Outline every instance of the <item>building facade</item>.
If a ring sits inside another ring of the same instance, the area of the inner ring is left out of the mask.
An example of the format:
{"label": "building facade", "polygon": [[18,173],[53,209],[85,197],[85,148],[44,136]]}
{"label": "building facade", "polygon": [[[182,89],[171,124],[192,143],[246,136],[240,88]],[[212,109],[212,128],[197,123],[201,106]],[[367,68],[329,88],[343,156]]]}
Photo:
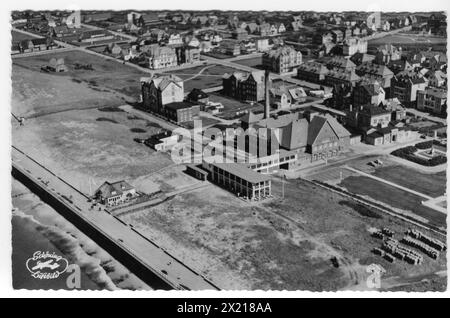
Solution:
{"label": "building facade", "polygon": [[141,78],[141,86],[143,107],[150,111],[158,113],[164,113],[164,108],[168,103],[181,102],[184,100],[184,90],[183,81],[178,77],[174,75],[166,75],[159,77]]}
{"label": "building facade", "polygon": [[273,49],[263,55],[263,67],[272,71],[279,74],[287,73],[292,71],[302,63],[302,55],[300,51],[296,51],[293,47],[288,46],[285,46]]}
{"label": "building facade", "polygon": [[223,78],[223,92],[224,94],[237,99],[245,101],[256,102],[264,100],[265,87],[264,76],[264,71],[255,71],[251,73],[236,72],[232,74],[225,74]]}

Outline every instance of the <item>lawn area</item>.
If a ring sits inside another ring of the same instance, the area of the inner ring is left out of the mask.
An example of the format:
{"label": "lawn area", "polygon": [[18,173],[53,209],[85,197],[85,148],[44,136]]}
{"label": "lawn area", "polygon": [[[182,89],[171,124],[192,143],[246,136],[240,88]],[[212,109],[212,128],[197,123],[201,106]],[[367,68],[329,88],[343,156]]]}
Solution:
{"label": "lawn area", "polygon": [[250,67],[258,68],[262,68],[262,55],[261,57],[257,57],[246,59],[236,60],[232,62],[234,63]]}
{"label": "lawn area", "polygon": [[[25,152],[71,183],[75,187],[86,193],[98,186],[106,180],[111,181],[126,180],[140,189],[147,189],[148,175],[172,164],[171,158],[167,154],[156,152],[147,146],[135,142],[133,138],[147,138],[161,130],[146,120],[137,118],[122,111],[110,111],[117,109],[111,108],[106,111],[95,109],[76,110],[53,114],[27,120],[24,126],[13,125],[12,138],[12,144]],[[136,128],[146,133],[133,133]]]}
{"label": "lawn area", "polygon": [[446,38],[442,37],[428,36],[421,36],[414,34],[397,33],[399,34],[388,35],[384,37],[371,40],[368,41],[369,47],[370,45],[399,44],[414,44],[421,45],[442,44],[446,44]]}
{"label": "lawn area", "polygon": [[[445,256],[436,261],[426,259],[421,266],[412,266],[400,261],[392,264],[372,254],[371,249],[380,245],[380,241],[370,236],[369,228],[387,226],[400,235],[410,226],[405,222],[366,208],[353,201],[303,180],[287,180],[285,186],[285,198],[281,199],[281,182],[273,180],[272,190],[275,198],[269,201],[257,204],[248,204],[232,194],[213,185],[208,184],[203,188],[178,195],[160,205],[121,218],[191,267],[203,273],[224,289],[239,289],[336,290],[364,283],[367,275],[365,266],[374,263],[382,265],[387,271],[386,276],[398,276],[400,280],[445,269],[446,263]],[[331,260],[335,256],[340,264],[339,268],[334,267]]]}
{"label": "lawn area", "polygon": [[12,30],[11,31],[12,39],[12,43],[19,42],[24,40],[35,39],[33,38],[38,38],[38,36],[33,37],[33,36],[19,32]]}
{"label": "lawn area", "polygon": [[345,188],[350,192],[361,195],[366,195],[376,200],[384,203],[394,208],[409,211],[418,216],[427,220],[429,224],[438,227],[446,227],[446,215],[424,206],[420,202],[426,199],[383,183],[368,177],[362,176],[351,176],[344,179],[339,185]]}
{"label": "lawn area", "polygon": [[[226,73],[231,73],[238,70],[233,68],[225,66],[219,65],[203,65],[203,64],[191,68],[187,68],[182,70],[177,71],[165,72],[168,74],[174,74],[185,80],[184,85],[185,92],[189,92],[194,88],[205,89],[220,86],[222,85],[222,76]],[[198,73],[203,70],[205,70],[197,77],[191,78]]]}
{"label": "lawn area", "polygon": [[392,165],[394,166],[389,166],[377,168],[373,174],[373,175],[395,183],[408,188],[433,197],[437,197],[443,195],[446,189],[446,172],[444,171],[433,174],[422,173],[416,170],[399,165]]}
{"label": "lawn area", "polygon": [[[80,82],[84,82],[97,89],[106,89],[118,92],[133,98],[138,98],[140,91],[140,86],[139,79],[143,76],[148,76],[148,74],[126,65],[124,65],[116,61],[108,60],[82,51],[75,50],[64,52],[33,56],[13,60],[13,64],[21,66],[31,71],[40,72],[40,67],[48,65],[50,58],[64,58],[65,62],[69,69],[69,72],[50,74],[55,82],[62,78],[68,78]],[[75,63],[86,64],[92,64],[94,70],[74,70]]]}
{"label": "lawn area", "polygon": [[11,110],[16,115],[26,117],[31,117],[60,112],[75,109],[82,109],[121,105],[125,103],[120,94],[108,89],[95,87],[86,82],[82,82],[69,77],[40,72],[40,70],[28,69],[18,65],[13,65],[11,78],[12,82],[12,91]]}

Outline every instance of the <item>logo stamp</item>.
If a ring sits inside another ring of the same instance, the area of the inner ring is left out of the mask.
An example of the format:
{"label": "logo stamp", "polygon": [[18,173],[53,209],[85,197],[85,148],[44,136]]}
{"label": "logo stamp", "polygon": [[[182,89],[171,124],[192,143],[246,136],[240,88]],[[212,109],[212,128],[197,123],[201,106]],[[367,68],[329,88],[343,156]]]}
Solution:
{"label": "logo stamp", "polygon": [[68,260],[58,255],[53,252],[48,252],[36,251],[31,258],[26,261],[26,266],[30,273],[33,278],[44,280],[42,279],[54,279],[58,278],[63,273],[67,271],[69,265]]}

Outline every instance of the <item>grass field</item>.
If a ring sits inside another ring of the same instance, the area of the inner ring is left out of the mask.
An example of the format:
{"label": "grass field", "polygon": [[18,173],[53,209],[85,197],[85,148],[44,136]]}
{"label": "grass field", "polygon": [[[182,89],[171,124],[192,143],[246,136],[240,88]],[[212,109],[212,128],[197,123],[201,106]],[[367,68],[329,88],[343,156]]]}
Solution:
{"label": "grass field", "polygon": [[[77,50],[68,51],[43,55],[33,56],[13,60],[13,64],[21,66],[33,72],[39,72],[41,67],[47,65],[52,57],[60,58],[64,58],[65,62],[69,69],[68,73],[48,74],[53,77],[53,81],[57,82],[61,78],[68,78],[80,82],[86,83],[96,89],[105,89],[118,92],[136,99],[140,93],[140,85],[139,81],[141,76],[145,76],[149,75],[132,67],[113,61],[102,58],[98,56]],[[88,64],[92,64],[94,70],[74,70],[75,63]]]}
{"label": "grass field", "polygon": [[[445,257],[436,261],[426,259],[423,265],[415,267],[402,262],[391,264],[372,254],[371,249],[379,245],[380,241],[370,236],[369,229],[373,227],[381,228],[387,226],[400,235],[409,226],[403,222],[359,205],[352,201],[302,180],[287,180],[285,188],[285,198],[281,200],[281,183],[275,180],[272,187],[275,199],[261,204],[249,205],[228,192],[212,185],[180,195],[158,206],[121,218],[157,242],[184,262],[211,278],[224,289],[278,289],[335,290],[365,283],[365,266],[374,263],[382,265],[387,271],[386,276],[395,276],[404,279],[445,269]],[[335,256],[339,261],[339,268],[333,267],[331,260]]]}
{"label": "grass field", "polygon": [[37,35],[36,37],[30,36],[30,35],[19,32],[13,30],[11,31],[12,39],[12,43],[18,42],[20,41],[27,40],[35,38],[37,38]]}
{"label": "grass field", "polygon": [[377,168],[373,174],[376,176],[408,188],[433,197],[437,197],[444,194],[446,190],[446,172],[444,171],[433,174],[427,174],[399,165],[391,166]]}
{"label": "grass field", "polygon": [[258,68],[262,68],[262,55],[261,57],[257,57],[246,59],[236,60],[232,62],[234,63],[250,67]]}
{"label": "grass field", "polygon": [[403,210],[409,211],[418,216],[427,220],[428,220],[429,224],[439,227],[446,227],[446,215],[424,206],[420,202],[426,199],[410,193],[365,176],[351,176],[344,179],[339,185],[346,188],[350,192],[361,195],[366,195],[376,200],[387,204],[392,207]]}
{"label": "grass field", "polygon": [[367,41],[369,45],[398,44],[414,44],[423,45],[421,44],[429,45],[442,44],[446,44],[446,38],[442,37],[425,36],[421,36],[413,34],[405,34],[400,33],[396,34],[390,35],[380,38]]}
{"label": "grass field", "polygon": [[76,82],[67,76],[60,76],[29,69],[17,65],[13,65],[11,78],[12,82],[12,90],[11,111],[18,116],[28,117],[38,116],[70,110],[122,105],[124,102],[121,95],[109,89],[95,87],[86,82]]}
{"label": "grass field", "polygon": [[[185,80],[184,85],[185,92],[188,92],[194,88],[205,89],[220,86],[222,85],[222,76],[226,73],[231,73],[238,70],[233,68],[225,66],[219,65],[201,65],[190,68],[188,68],[176,71],[166,72],[168,74],[175,74],[184,80]],[[198,77],[192,78],[194,76],[199,73],[203,68],[204,70]]]}
{"label": "grass field", "polygon": [[[83,192],[87,193],[106,180],[112,181],[125,180],[145,191],[155,185],[149,180],[148,175],[172,164],[170,157],[166,154],[155,152],[145,145],[134,142],[134,138],[144,138],[161,131],[146,120],[135,118],[124,112],[102,111],[95,109],[76,110],[53,114],[27,120],[24,126],[13,125],[12,144],[18,147],[62,177]],[[131,131],[137,127],[146,133],[135,133]]]}

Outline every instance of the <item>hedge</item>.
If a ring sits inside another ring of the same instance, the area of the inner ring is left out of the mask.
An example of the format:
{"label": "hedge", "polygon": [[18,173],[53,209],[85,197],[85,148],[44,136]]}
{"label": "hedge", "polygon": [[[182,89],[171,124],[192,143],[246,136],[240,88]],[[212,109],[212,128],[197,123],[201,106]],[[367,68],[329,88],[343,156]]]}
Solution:
{"label": "hedge", "polygon": [[[418,157],[414,154],[418,148],[417,148],[413,146],[409,146],[404,148],[398,149],[392,152],[391,154],[398,157],[411,161],[424,166],[436,166],[441,164],[446,163],[447,159],[446,156],[436,156],[428,160],[423,158]],[[422,148],[425,149],[427,148]]]}

